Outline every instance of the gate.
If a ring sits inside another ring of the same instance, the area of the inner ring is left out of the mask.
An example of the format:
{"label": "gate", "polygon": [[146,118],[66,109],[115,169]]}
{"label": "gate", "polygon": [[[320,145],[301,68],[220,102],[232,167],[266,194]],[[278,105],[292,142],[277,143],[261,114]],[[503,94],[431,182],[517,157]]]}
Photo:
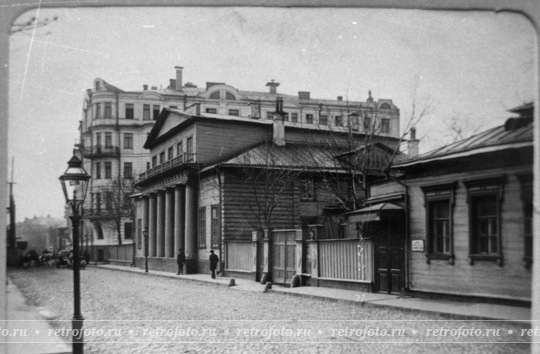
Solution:
{"label": "gate", "polygon": [[295,263],[296,241],[295,243],[296,230],[277,230],[272,232],[272,265],[272,281],[277,284],[289,284],[295,272]]}

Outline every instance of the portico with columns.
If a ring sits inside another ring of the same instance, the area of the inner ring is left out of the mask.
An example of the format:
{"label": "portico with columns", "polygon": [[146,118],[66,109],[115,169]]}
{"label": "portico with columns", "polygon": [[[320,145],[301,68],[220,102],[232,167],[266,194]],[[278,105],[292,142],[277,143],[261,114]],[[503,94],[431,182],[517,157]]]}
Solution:
{"label": "portico with columns", "polygon": [[[148,257],[149,267],[153,269],[177,271],[176,258],[177,253],[180,248],[184,250],[186,257],[185,273],[193,273],[197,271],[198,250],[197,245],[197,187],[195,182],[190,182],[184,173],[168,179],[167,183],[159,182],[144,189],[137,199],[137,215],[141,220],[142,231],[147,229],[148,235]],[[146,245],[142,241],[137,251],[137,258],[144,257]]]}

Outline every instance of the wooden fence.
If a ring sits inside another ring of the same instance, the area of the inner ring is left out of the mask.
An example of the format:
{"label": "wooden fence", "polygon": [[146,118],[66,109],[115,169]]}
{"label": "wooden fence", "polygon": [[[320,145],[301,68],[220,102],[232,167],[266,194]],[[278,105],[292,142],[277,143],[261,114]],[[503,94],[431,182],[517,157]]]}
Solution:
{"label": "wooden fence", "polygon": [[109,261],[123,262],[127,262],[132,263],[133,261],[133,244],[125,244],[122,245],[107,246],[106,254]]}
{"label": "wooden fence", "polygon": [[337,240],[319,240],[319,277],[324,278],[351,280],[371,280],[371,258],[370,254],[371,250],[371,243],[366,243],[361,240],[355,239],[339,239]]}
{"label": "wooden fence", "polygon": [[226,270],[248,271],[253,271],[255,261],[253,253],[253,241],[236,241],[234,242],[226,242]]}

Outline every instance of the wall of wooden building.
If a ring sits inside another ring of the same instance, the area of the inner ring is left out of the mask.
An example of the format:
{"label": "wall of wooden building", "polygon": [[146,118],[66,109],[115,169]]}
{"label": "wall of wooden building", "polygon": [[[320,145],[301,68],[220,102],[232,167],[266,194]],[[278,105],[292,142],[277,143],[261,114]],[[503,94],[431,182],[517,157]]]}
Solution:
{"label": "wall of wooden building", "polygon": [[[427,264],[425,252],[410,252],[410,289],[415,291],[519,300],[531,300],[531,270],[524,267],[524,240],[521,234],[521,226],[523,215],[523,204],[521,198],[521,188],[517,175],[530,172],[530,169],[516,167],[504,169],[496,169],[472,172],[448,174],[443,176],[409,179],[404,181],[408,186],[410,213],[410,240],[426,240],[426,210],[424,206],[424,193],[420,187],[457,182],[453,219],[454,229],[453,233],[455,261],[453,265],[447,260],[432,259]],[[503,265],[499,266],[496,261],[477,260],[471,265],[469,261],[469,219],[467,199],[467,190],[462,181],[466,180],[479,179],[502,175],[506,175],[501,213],[501,225]]]}

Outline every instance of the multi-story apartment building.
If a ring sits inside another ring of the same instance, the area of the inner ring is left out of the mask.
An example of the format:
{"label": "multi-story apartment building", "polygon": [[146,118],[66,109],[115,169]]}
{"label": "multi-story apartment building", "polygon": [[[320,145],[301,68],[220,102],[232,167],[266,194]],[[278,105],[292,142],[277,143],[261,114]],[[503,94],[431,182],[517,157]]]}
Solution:
{"label": "multi-story apartment building", "polygon": [[[133,242],[133,227],[131,218],[127,217],[115,221],[112,212],[110,189],[114,183],[131,180],[139,174],[155,167],[172,158],[170,151],[164,151],[155,156],[150,156],[150,152],[143,147],[149,133],[163,108],[187,111],[196,114],[232,116],[244,117],[256,120],[273,120],[276,98],[280,97],[283,101],[284,118],[289,126],[312,126],[327,130],[349,128],[358,132],[367,131],[375,127],[382,136],[399,137],[399,110],[390,99],[374,100],[370,94],[365,102],[343,100],[342,96],[332,99],[313,99],[308,91],[300,91],[295,95],[278,93],[279,84],[273,80],[266,83],[267,91],[243,91],[224,83],[207,82],[205,87],[198,87],[192,83],[183,81],[183,67],[176,66],[176,78],[171,79],[167,88],[149,87],[146,83],[140,91],[124,91],[99,78],[94,79],[93,88],[86,91],[81,126],[81,149],[85,167],[92,177],[85,205],[83,239],[89,240],[92,246],[94,259],[99,261],[107,259],[106,246]],[[186,144],[185,153],[190,148]]]}

